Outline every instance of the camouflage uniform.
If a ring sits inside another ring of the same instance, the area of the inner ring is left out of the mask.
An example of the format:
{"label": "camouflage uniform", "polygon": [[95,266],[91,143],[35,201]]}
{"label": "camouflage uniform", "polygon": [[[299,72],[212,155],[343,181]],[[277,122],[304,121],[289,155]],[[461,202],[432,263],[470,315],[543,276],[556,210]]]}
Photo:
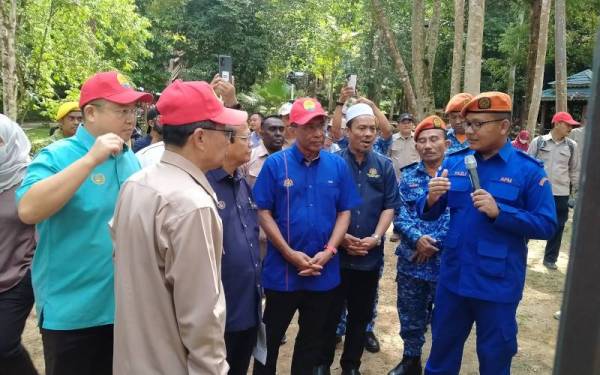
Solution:
{"label": "camouflage uniform", "polygon": [[[397,232],[401,233],[402,239],[396,250],[398,257],[397,269],[398,311],[401,324],[400,334],[404,342],[404,356],[419,357],[425,340],[424,336],[430,319],[430,314],[440,267],[440,256],[436,254],[423,264],[418,264],[410,259],[414,256],[417,239],[426,234],[442,243],[448,230],[449,218],[449,210],[438,219],[434,221],[427,221],[420,219],[416,210],[416,201],[426,193],[430,177],[427,173],[423,161],[406,166],[402,170],[402,179],[399,186],[401,201],[400,207],[394,221],[394,227]],[[441,249],[441,245],[436,246]]]}
{"label": "camouflage uniform", "polygon": [[446,155],[448,155],[455,152],[469,147],[469,143],[466,139],[463,144],[458,140],[455,134],[453,129],[449,129],[447,133],[448,141],[449,139],[451,143],[446,152]]}

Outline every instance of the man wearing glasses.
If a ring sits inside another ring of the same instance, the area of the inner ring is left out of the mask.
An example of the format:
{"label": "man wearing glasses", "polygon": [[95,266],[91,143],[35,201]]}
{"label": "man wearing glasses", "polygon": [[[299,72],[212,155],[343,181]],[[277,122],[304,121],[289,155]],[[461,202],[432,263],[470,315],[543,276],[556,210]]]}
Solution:
{"label": "man wearing glasses", "polygon": [[269,241],[266,255],[263,265],[262,280],[266,296],[264,319],[266,330],[267,356],[265,365],[255,361],[254,374],[275,375],[280,342],[295,312],[299,311],[299,330],[295,344],[291,367],[291,374],[311,374],[321,352],[325,323],[340,281],[340,267],[336,249],[342,240],[350,222],[350,210],[361,203],[348,167],[342,158],[323,150],[326,114],[319,102],[311,98],[300,98],[293,103],[290,114],[290,127],[296,139],[292,146],[267,158],[254,186],[254,192],[260,223]]}
{"label": "man wearing glasses", "polygon": [[[486,92],[475,97],[464,106],[461,113],[466,119],[465,130],[471,148],[449,155],[443,163],[441,176],[430,179],[427,193],[418,200],[417,207],[420,216],[426,220],[436,220],[450,207],[450,223],[443,250],[432,321],[432,347],[425,374],[459,374],[463,348],[474,322],[477,328],[477,351],[482,375],[510,374],[511,361],[517,350],[517,333],[516,310],[522,295],[525,278],[528,239],[549,239],[557,228],[557,222],[551,187],[540,162],[523,152],[515,149],[508,140],[512,105],[509,95],[499,92]],[[465,156],[474,157],[481,187],[477,187],[476,179],[471,177],[465,162]]]}
{"label": "man wearing glasses", "polygon": [[217,209],[223,222],[223,253],[221,266],[223,287],[226,301],[225,343],[227,352],[227,361],[230,367],[229,375],[246,375],[253,350],[256,343],[262,310],[261,302],[262,288],[260,277],[261,262],[259,251],[259,232],[256,206],[252,198],[251,189],[245,178],[240,167],[250,160],[251,148],[251,133],[248,125],[244,124],[237,129],[228,148],[226,157],[222,167],[208,172],[207,178],[218,197]]}
{"label": "man wearing glasses", "polygon": [[447,137],[450,142],[450,145],[445,153],[450,154],[469,147],[464,125],[465,120],[461,113],[462,108],[474,97],[470,94],[466,93],[460,93],[453,96],[449,101],[445,109],[445,114],[451,127],[447,133]]}
{"label": "man wearing glasses", "polygon": [[107,223],[111,218],[120,188],[127,178],[141,168],[127,144],[135,123],[135,110],[138,102],[151,102],[151,94],[134,91],[121,75],[113,71],[95,74],[82,85],[79,103],[85,121],[73,136],[58,141],[43,149],[31,163],[21,186],[17,192],[19,217],[27,224],[36,224],[39,240],[32,266],[32,279],[44,351],[46,374],[112,374],[114,302],[112,247]]}
{"label": "man wearing glasses", "polygon": [[116,302],[114,374],[226,374],[228,370],[224,338],[225,318],[225,299],[221,278],[221,261],[223,253],[223,225],[216,207],[222,206],[204,173],[222,166],[235,129],[247,121],[247,112],[225,108],[207,82],[184,82],[177,80],[165,89],[157,103],[166,148],[160,162],[132,176],[124,185],[116,207],[111,227],[115,246],[115,292]]}

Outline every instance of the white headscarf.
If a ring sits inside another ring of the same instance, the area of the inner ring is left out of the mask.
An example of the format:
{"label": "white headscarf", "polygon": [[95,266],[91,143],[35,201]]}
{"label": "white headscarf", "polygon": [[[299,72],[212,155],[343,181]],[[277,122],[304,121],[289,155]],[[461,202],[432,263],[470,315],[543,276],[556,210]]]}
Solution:
{"label": "white headscarf", "polygon": [[28,165],[30,161],[29,153],[31,148],[31,145],[27,137],[19,125],[1,113],[0,115],[0,193],[20,183],[24,176]]}

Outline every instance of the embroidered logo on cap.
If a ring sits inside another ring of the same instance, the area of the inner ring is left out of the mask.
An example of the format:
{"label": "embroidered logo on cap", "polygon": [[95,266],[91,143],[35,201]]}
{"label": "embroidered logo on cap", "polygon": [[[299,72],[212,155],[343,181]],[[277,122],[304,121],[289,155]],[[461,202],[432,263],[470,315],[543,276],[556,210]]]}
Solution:
{"label": "embroidered logo on cap", "polygon": [[125,76],[121,75],[123,74],[118,73],[117,75],[117,79],[121,86],[125,88],[132,88],[132,86]]}
{"label": "embroidered logo on cap", "polygon": [[439,118],[435,117],[433,120],[433,123],[434,127],[439,128],[442,126],[442,120]]}
{"label": "embroidered logo on cap", "polygon": [[478,100],[478,105],[479,109],[488,109],[491,107],[491,103],[490,99],[486,97],[483,97]]}
{"label": "embroidered logo on cap", "polygon": [[313,111],[316,109],[316,105],[314,101],[309,99],[304,101],[303,104],[304,109],[308,111]]}

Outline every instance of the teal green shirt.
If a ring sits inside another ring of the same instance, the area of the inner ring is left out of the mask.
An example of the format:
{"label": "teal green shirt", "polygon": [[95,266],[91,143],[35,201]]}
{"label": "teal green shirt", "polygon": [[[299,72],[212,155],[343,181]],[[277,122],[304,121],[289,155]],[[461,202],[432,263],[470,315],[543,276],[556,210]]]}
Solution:
{"label": "teal green shirt", "polygon": [[[140,169],[139,163],[130,149],[126,147],[123,152],[97,166],[78,189],[74,195],[60,211],[37,224],[36,228],[39,234],[39,240],[32,264],[32,280],[39,323],[42,328],[58,330],[70,330],[112,324],[114,320],[114,299],[112,245],[108,225],[113,213],[120,188],[127,178]],[[95,142],[95,137],[88,132],[84,126],[80,126],[74,136],[60,140],[43,149],[30,164],[21,186],[16,193],[18,200],[36,183],[63,170],[86,154]]]}

